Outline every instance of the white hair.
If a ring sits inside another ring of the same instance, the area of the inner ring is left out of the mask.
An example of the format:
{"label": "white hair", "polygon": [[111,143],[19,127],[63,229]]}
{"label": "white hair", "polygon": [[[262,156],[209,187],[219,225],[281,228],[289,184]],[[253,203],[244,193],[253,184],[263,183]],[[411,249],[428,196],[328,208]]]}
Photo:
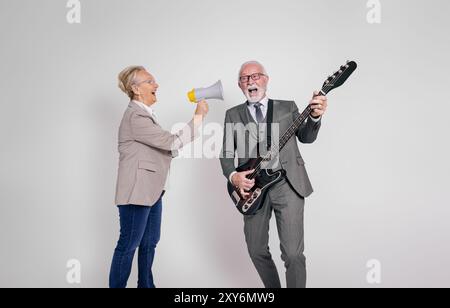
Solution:
{"label": "white hair", "polygon": [[240,77],[242,72],[246,66],[251,65],[256,65],[260,67],[261,68],[264,75],[268,76],[267,72],[265,68],[260,62],[256,61],[252,60],[254,61],[250,61],[243,63],[239,71],[238,78]]}

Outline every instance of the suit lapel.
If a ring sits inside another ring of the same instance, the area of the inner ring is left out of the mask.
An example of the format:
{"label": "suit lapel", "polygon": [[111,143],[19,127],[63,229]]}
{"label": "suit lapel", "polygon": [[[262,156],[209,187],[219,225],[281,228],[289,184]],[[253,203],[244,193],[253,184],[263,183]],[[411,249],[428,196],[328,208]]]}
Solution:
{"label": "suit lapel", "polygon": [[240,106],[239,113],[240,116],[244,125],[247,125],[251,122],[255,122],[253,121],[252,121],[251,117],[249,114],[247,106],[247,102]]}
{"label": "suit lapel", "polygon": [[136,111],[136,113],[140,115],[149,117],[156,125],[160,126],[158,122],[156,121],[154,117],[150,115],[147,111],[142,108],[135,103],[134,102],[130,102],[129,107],[130,108]]}

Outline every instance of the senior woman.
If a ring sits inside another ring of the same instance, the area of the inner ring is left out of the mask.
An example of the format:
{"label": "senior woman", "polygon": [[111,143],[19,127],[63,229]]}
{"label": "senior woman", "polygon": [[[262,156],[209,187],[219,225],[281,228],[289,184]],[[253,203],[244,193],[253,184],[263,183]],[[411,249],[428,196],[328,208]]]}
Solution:
{"label": "senior woman", "polygon": [[116,195],[116,204],[119,210],[120,220],[120,237],[115,250],[111,267],[109,283],[111,288],[125,288],[131,271],[135,251],[139,246],[138,261],[138,288],[154,288],[152,265],[155,253],[155,249],[160,237],[162,205],[162,198],[169,168],[172,159],[183,146],[193,141],[198,136],[198,129],[208,112],[208,106],[206,101],[198,102],[193,119],[180,131],[174,134],[162,129],[152,109],[157,100],[156,94],[159,87],[154,78],[144,67],[138,66],[125,68],[119,75],[119,88],[128,95],[131,101],[124,114],[119,131],[119,150],[120,156]]}

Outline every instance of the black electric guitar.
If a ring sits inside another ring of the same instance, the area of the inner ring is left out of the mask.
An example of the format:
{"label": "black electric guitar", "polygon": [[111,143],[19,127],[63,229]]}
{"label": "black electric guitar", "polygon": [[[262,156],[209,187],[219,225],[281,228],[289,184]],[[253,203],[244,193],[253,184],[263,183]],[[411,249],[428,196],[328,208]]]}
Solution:
{"label": "black electric guitar", "polygon": [[[255,186],[248,192],[249,196],[245,198],[241,195],[240,191],[228,181],[228,191],[231,198],[239,211],[244,215],[254,215],[262,206],[267,193],[271,187],[282,180],[286,174],[285,170],[273,172],[261,168],[263,163],[272,161],[277,156],[287,143],[296,133],[306,119],[308,119],[313,110],[308,106],[302,114],[296,119],[288,130],[284,133],[280,139],[278,146],[273,145],[266,155],[251,159],[246,163],[240,166],[235,171],[242,172],[252,170],[256,170],[246,177],[251,180],[255,178]],[[339,71],[335,73],[326,80],[319,95],[326,95],[331,91],[343,85],[350,76],[357,68],[357,63],[350,61],[345,65],[340,67]]]}

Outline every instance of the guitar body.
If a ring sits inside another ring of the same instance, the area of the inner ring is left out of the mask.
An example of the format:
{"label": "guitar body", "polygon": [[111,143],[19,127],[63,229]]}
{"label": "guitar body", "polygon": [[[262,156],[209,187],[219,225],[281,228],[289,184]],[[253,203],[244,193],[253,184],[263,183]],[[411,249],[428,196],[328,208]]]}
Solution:
{"label": "guitar body", "polygon": [[[229,181],[228,186],[228,192],[231,198],[239,212],[244,215],[253,215],[262,208],[266,196],[270,188],[284,178],[286,174],[285,170],[283,170],[272,172],[266,169],[260,169],[253,178],[255,179],[255,185],[249,193],[250,195],[247,199],[243,198],[238,189],[236,189]],[[236,169],[237,172],[242,172],[256,169],[261,160],[259,159],[251,159],[245,164]]]}

